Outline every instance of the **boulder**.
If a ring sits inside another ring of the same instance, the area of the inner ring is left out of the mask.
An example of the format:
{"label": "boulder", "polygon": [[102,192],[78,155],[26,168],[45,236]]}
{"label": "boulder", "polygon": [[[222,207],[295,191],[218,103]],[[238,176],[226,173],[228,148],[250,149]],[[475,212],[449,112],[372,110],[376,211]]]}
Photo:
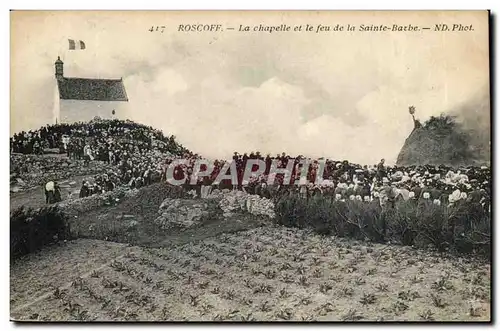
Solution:
{"label": "boulder", "polygon": [[242,191],[230,191],[222,194],[222,198],[219,202],[219,206],[222,210],[225,217],[230,217],[237,213],[250,213],[257,216],[267,216],[271,218],[275,218],[274,209],[274,205],[272,201],[268,199],[259,197],[258,195],[251,195]]}
{"label": "boulder", "polygon": [[271,218],[275,218],[274,209],[274,205],[271,200],[247,193],[242,191],[220,190],[214,189],[206,199],[178,199],[166,198],[161,204],[158,211],[159,216],[155,219],[155,223],[162,229],[166,229],[174,227],[183,228],[188,228],[198,224],[208,217],[214,217],[212,204],[218,203],[215,209],[222,211],[223,218],[232,218],[239,214],[248,213],[258,216],[265,216]]}
{"label": "boulder", "polygon": [[174,227],[183,228],[188,228],[200,223],[203,219],[205,217],[209,215],[208,204],[204,203],[192,203],[196,200],[180,199],[173,199],[167,198],[161,205],[159,211],[160,215],[153,221],[163,229],[166,229]]}

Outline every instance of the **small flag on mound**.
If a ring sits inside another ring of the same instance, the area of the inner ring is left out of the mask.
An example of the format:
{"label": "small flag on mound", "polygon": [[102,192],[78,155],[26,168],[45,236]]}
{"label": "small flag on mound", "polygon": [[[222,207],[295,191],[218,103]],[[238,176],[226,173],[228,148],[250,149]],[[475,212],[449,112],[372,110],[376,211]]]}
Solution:
{"label": "small flag on mound", "polygon": [[76,40],[68,39],[69,45],[69,50],[82,50],[86,49],[86,47],[85,43],[81,40]]}

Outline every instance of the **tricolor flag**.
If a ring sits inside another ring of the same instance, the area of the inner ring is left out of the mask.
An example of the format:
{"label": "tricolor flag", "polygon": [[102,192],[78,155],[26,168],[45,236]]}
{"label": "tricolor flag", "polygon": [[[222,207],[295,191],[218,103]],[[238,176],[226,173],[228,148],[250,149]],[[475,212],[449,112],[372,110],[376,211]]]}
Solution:
{"label": "tricolor flag", "polygon": [[81,40],[76,40],[68,39],[69,45],[69,50],[82,50],[86,49],[85,43]]}

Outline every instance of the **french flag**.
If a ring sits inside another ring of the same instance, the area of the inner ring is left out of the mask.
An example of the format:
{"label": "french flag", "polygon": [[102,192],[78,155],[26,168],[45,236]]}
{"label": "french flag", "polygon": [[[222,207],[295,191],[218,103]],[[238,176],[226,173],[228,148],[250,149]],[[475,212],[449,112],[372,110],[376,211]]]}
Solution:
{"label": "french flag", "polygon": [[69,50],[84,50],[86,49],[86,45],[85,44],[82,40],[78,40],[68,39],[69,45]]}

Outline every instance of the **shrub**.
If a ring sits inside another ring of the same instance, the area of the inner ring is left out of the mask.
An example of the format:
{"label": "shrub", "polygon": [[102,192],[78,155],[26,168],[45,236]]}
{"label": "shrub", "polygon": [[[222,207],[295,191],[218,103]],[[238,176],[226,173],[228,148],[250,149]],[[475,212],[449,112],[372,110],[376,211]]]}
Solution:
{"label": "shrub", "polygon": [[11,260],[14,260],[26,254],[36,251],[46,245],[65,239],[69,239],[69,229],[66,222],[67,218],[63,212],[57,206],[51,206],[34,210],[21,207],[13,211],[10,216],[10,252]]}
{"label": "shrub", "polygon": [[471,202],[464,202],[458,205],[449,215],[449,220],[453,243],[454,246],[457,250],[465,252],[471,252],[475,251],[480,253],[480,254],[489,256],[491,249],[491,214],[479,205]]}
{"label": "shrub", "polygon": [[333,201],[330,197],[318,196],[306,199],[293,195],[277,201],[276,210],[276,223],[290,227],[312,228],[320,234],[333,235],[358,239],[367,239],[377,242],[385,242],[389,241],[405,245],[413,245],[419,247],[426,247],[431,245],[441,251],[447,250],[462,253],[474,252],[481,255],[489,257],[491,245],[490,235],[491,233],[490,214],[479,205],[467,202],[452,206],[438,205],[425,201],[397,201],[393,209],[389,206],[382,208],[376,201],[368,203],[357,201]]}

